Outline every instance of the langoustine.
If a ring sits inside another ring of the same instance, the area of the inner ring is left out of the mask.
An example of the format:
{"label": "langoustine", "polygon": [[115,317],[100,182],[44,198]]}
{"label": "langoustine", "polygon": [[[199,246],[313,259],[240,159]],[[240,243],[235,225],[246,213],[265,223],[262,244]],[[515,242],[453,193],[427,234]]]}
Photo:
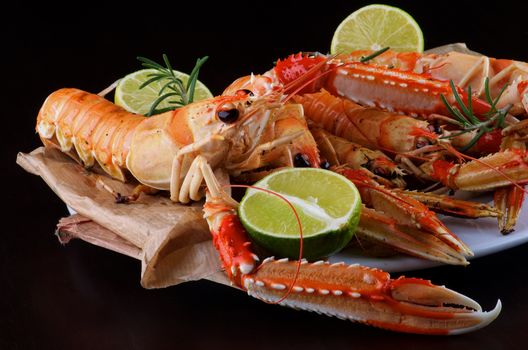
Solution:
{"label": "langoustine", "polygon": [[[265,259],[260,265],[236,213],[236,203],[225,188],[229,175],[257,169],[263,166],[290,166],[293,155],[298,152],[306,156],[314,167],[320,163],[317,149],[298,105],[282,105],[274,97],[255,98],[247,94],[218,97],[189,105],[178,110],[160,114],[149,119],[128,113],[102,98],[76,89],[61,89],[49,96],[40,111],[37,121],[37,131],[46,146],[59,148],[64,152],[78,158],[86,166],[98,164],[112,177],[125,181],[127,172],[147,187],[170,191],[171,199],[178,202],[200,199],[204,194],[202,183],[206,185],[206,200],[204,212],[226,273],[233,283],[257,298],[269,301],[278,300],[294,278],[297,263],[284,260]],[[397,331],[433,334],[456,334],[470,331],[486,326],[499,315],[501,307],[500,300],[492,311],[484,313],[478,304],[465,296],[423,280],[402,277],[393,281],[388,274],[378,270],[352,265],[303,262],[296,283],[282,305],[313,311]]]}

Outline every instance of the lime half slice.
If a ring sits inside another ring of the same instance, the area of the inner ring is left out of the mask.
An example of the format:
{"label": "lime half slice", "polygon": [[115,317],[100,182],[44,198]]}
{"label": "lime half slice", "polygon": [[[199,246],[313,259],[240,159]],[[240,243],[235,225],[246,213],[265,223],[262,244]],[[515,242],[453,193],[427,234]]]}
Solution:
{"label": "lime half slice", "polygon": [[[162,87],[168,82],[165,78],[154,82],[141,89],[139,87],[146,81],[151,78],[148,74],[157,73],[156,69],[145,69],[137,71],[126,76],[118,83],[115,93],[115,103],[130,112],[144,115],[148,113],[154,101],[159,97],[159,93]],[[199,81],[197,81],[194,96],[194,101],[210,98],[213,96],[207,87]],[[161,109],[175,106],[168,101],[178,100],[176,98],[168,98],[158,105],[156,109]],[[174,71],[176,77],[180,78],[185,85],[190,75],[178,71]]]}
{"label": "lime half slice", "polygon": [[389,47],[394,50],[402,52],[407,51],[423,52],[424,42],[422,31],[416,21],[406,12],[398,8],[385,5],[375,4],[361,8],[350,15],[339,25],[334,34],[331,46],[331,54],[347,53],[357,50],[379,50],[385,47]]}
{"label": "lime half slice", "polygon": [[[300,218],[303,232],[303,257],[310,259],[315,259],[331,255],[342,249],[351,239],[359,221],[361,206],[360,196],[354,184],[342,176],[333,172],[321,169],[307,168],[290,168],[273,173],[255,184],[256,187],[267,189],[280,194],[293,204]],[[272,194],[267,193],[254,189],[248,189],[239,206],[239,215],[243,225],[252,239],[258,244],[277,256],[297,259],[299,254],[300,237],[298,224],[293,211],[285,201]]]}

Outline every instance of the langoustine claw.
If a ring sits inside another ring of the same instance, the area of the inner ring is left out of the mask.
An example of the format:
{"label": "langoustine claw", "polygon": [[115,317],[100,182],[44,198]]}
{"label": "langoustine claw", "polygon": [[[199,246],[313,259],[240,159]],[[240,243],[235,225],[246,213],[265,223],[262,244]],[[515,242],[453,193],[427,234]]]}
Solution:
{"label": "langoustine claw", "polygon": [[[446,288],[421,279],[401,277],[397,279],[391,279],[389,274],[379,270],[356,265],[334,264],[321,261],[312,263],[303,262],[291,294],[280,304],[296,309],[311,311],[347,320],[355,321],[382,328],[400,332],[445,335],[461,334],[479,329],[488,325],[498,316],[501,310],[500,299],[491,311],[483,312],[481,306],[470,298]],[[253,274],[242,276],[243,286],[251,296],[269,302],[277,301],[282,297],[295,275],[296,263],[292,261],[271,259],[264,262]]]}

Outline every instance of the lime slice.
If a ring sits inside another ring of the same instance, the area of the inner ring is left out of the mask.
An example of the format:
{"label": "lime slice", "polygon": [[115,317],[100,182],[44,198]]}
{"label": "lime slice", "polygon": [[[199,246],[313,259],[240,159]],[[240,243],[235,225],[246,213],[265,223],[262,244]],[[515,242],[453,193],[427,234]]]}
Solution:
{"label": "lime slice", "polygon": [[[360,196],[354,184],[342,176],[333,172],[321,169],[307,168],[290,168],[273,173],[255,184],[256,187],[267,189],[280,194],[291,202],[299,215],[303,231],[303,257],[314,259],[330,255],[342,249],[351,239],[359,221],[361,205]],[[252,239],[259,245],[278,256],[297,259],[299,254],[300,237],[298,224],[292,210],[286,202],[274,195],[254,189],[248,189],[239,206],[239,215],[243,225]]]}
{"label": "lime slice", "polygon": [[384,5],[375,4],[361,8],[350,15],[339,25],[334,34],[331,45],[331,54],[348,53],[355,50],[379,50],[385,47],[389,47],[394,50],[402,52],[409,51],[422,52],[424,44],[423,34],[418,24],[407,12],[395,7]]}
{"label": "lime slice", "polygon": [[[116,88],[115,95],[115,103],[130,112],[144,115],[148,113],[153,103],[159,96],[159,92],[163,86],[168,82],[165,78],[154,82],[141,89],[139,87],[146,81],[151,78],[148,74],[157,73],[156,69],[143,69],[130,74],[121,79]],[[210,98],[213,96],[207,87],[199,81],[197,81],[194,96],[194,101]],[[156,109],[161,109],[173,106],[169,101],[179,100],[176,96],[175,98],[168,98],[158,105]],[[178,71],[174,71],[175,75],[182,80],[185,85],[190,75]]]}

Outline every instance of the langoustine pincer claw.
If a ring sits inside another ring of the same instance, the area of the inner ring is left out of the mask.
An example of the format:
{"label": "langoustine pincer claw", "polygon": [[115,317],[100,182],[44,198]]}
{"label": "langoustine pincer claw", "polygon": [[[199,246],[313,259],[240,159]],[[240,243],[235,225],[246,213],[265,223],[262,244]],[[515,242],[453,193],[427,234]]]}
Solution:
{"label": "langoustine pincer claw", "polygon": [[[356,265],[348,265],[341,263],[332,264],[320,261],[311,264],[304,261],[292,293],[280,304],[297,309],[311,311],[346,320],[356,321],[373,326],[400,332],[445,335],[461,334],[479,329],[488,325],[499,315],[502,306],[500,300],[490,312],[483,312],[479,304],[467,297],[444,287],[434,285],[425,280],[401,277],[397,279],[391,279],[389,274],[379,270]],[[255,273],[243,277],[243,284],[249,295],[272,303],[282,297],[295,275],[296,263],[282,259],[280,260],[269,260],[262,264]]]}

